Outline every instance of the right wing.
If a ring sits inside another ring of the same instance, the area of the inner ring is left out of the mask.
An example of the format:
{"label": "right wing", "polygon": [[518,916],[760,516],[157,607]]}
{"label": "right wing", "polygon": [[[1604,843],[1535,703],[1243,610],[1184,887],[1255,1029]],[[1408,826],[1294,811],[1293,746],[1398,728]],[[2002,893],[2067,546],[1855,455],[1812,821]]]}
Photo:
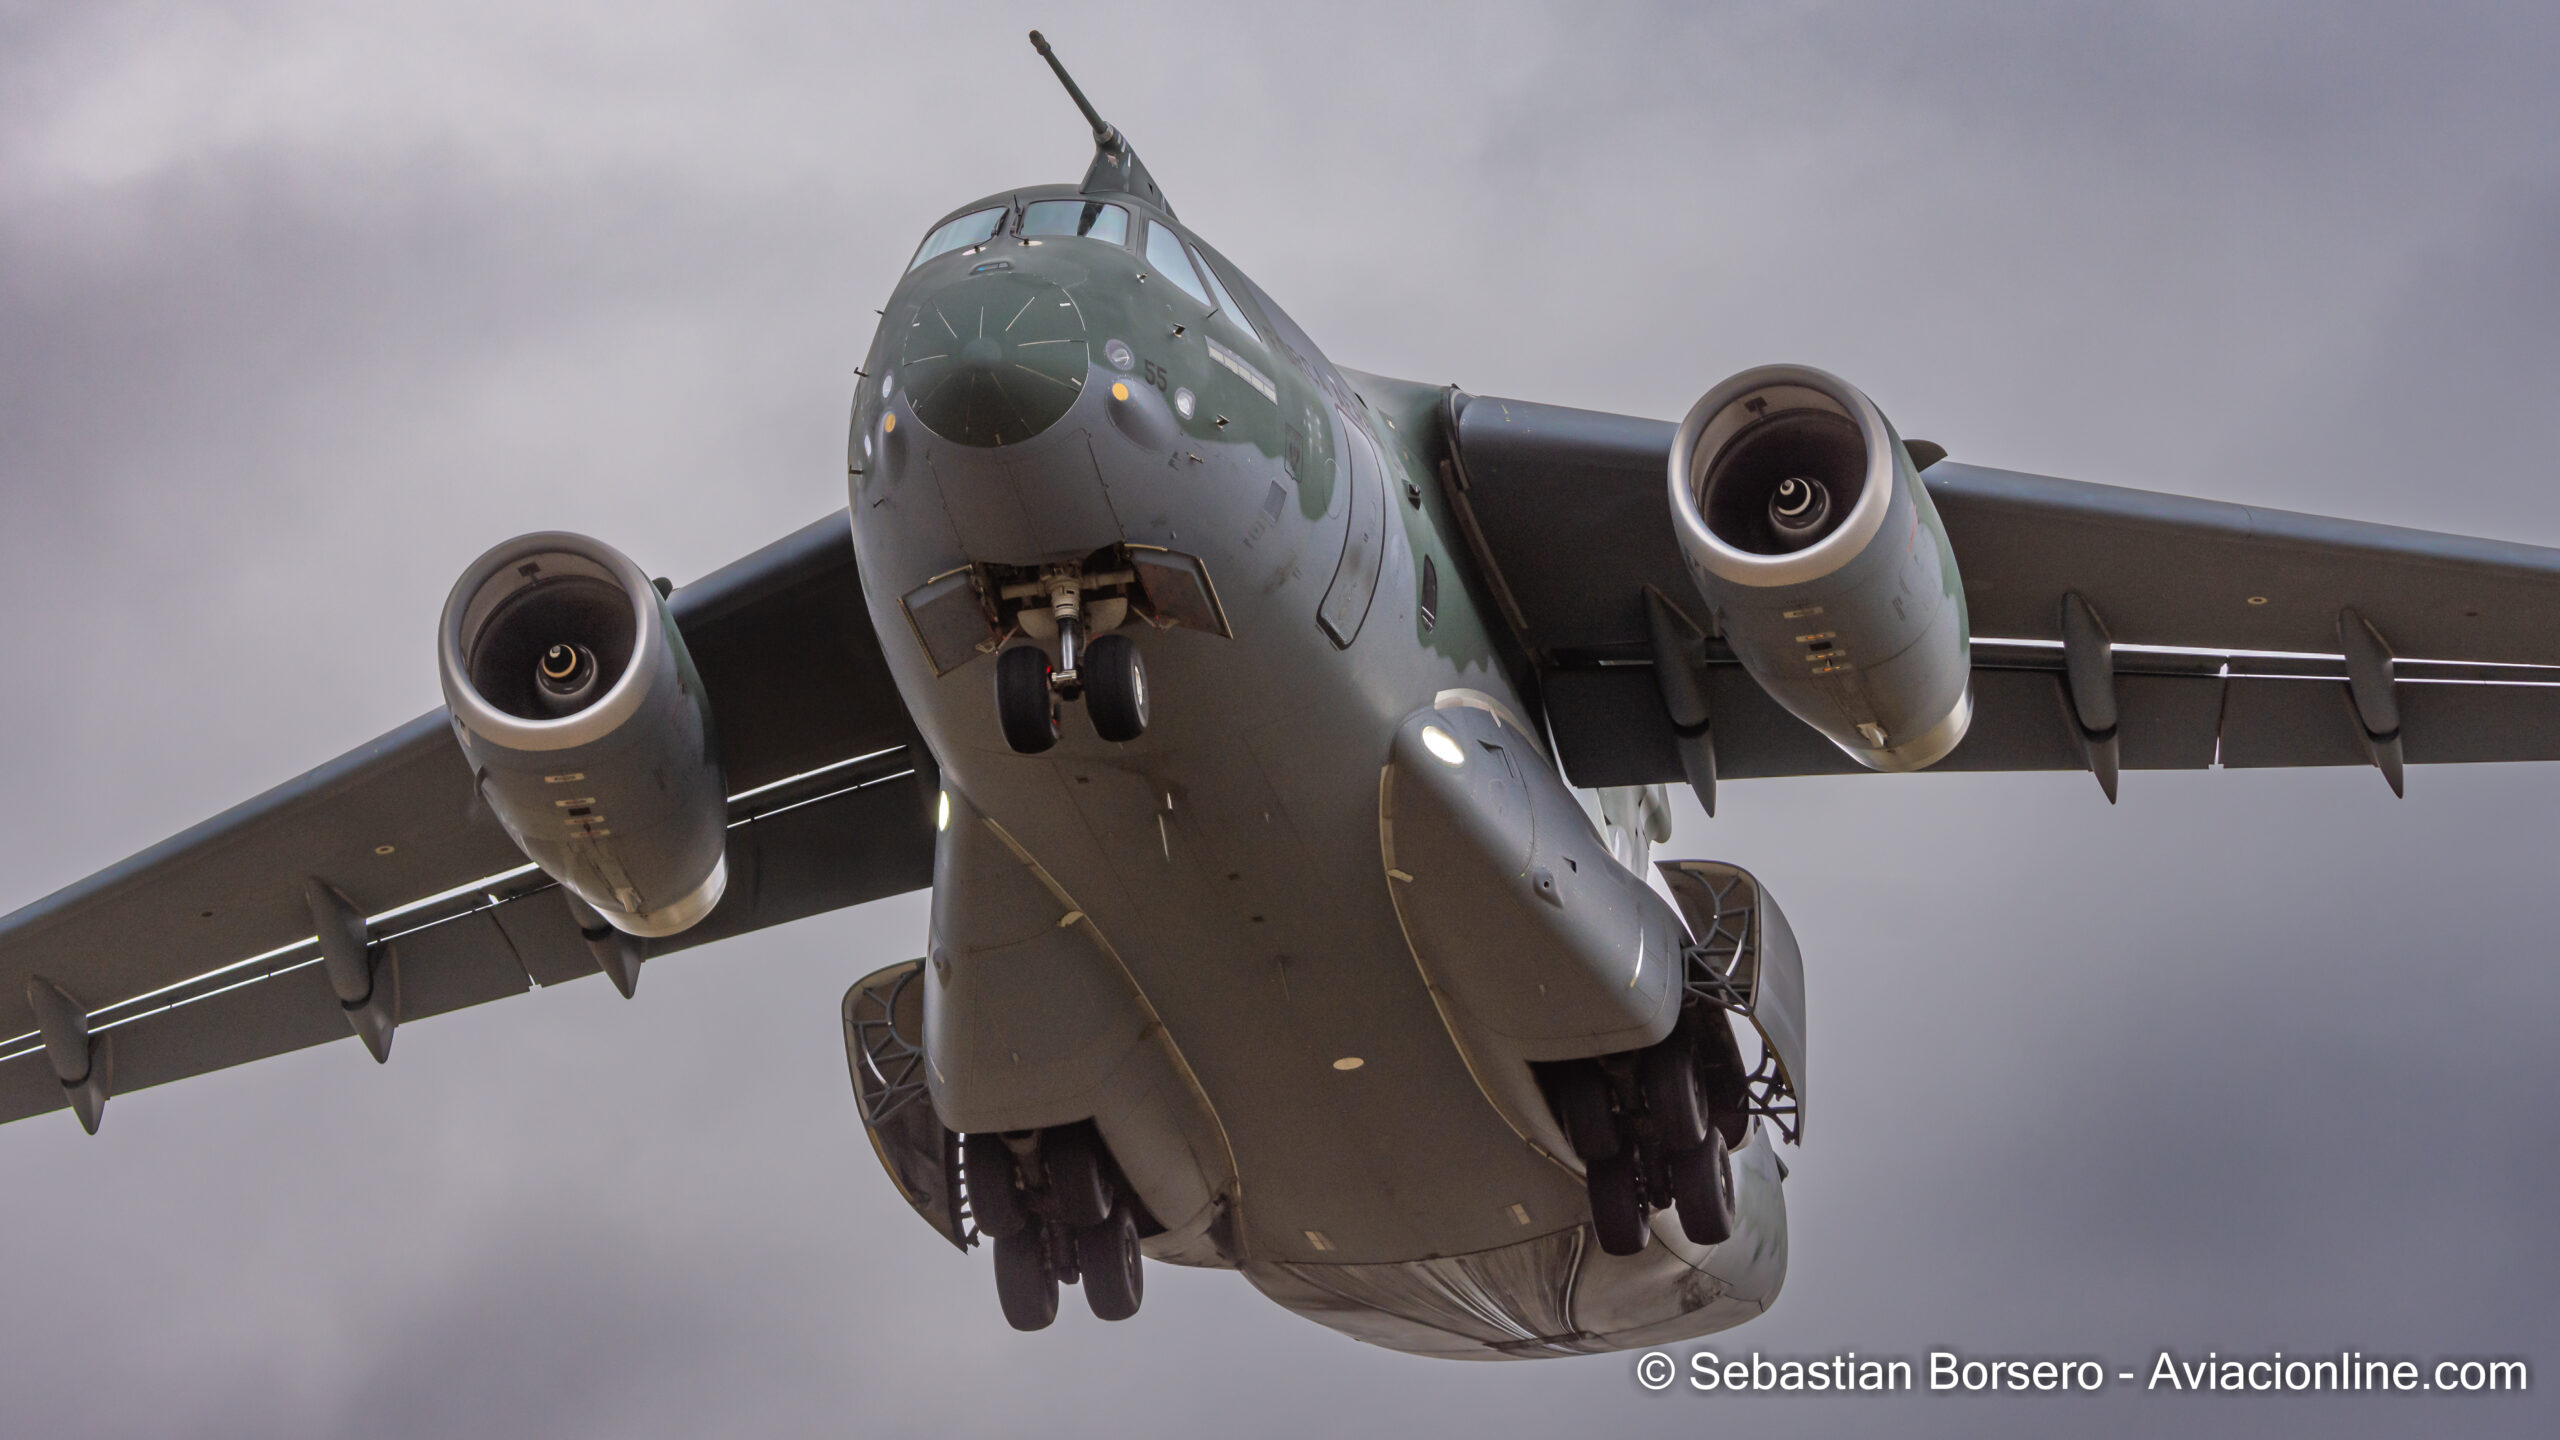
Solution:
{"label": "right wing", "polygon": [[[2368,764],[2372,760],[2349,690],[2338,615],[2350,607],[2388,638],[2407,762],[2560,760],[2560,669],[2560,619],[2560,551],[1975,467],[1939,460],[1922,473],[1957,558],[1973,632],[1975,716],[1966,738],[1935,770],[2082,769],[2089,763],[2066,698],[2059,641],[2063,595],[2075,591],[2096,608],[2113,640],[2124,769]],[[1695,617],[1704,613],[1673,538],[1667,494],[1671,423],[1453,393],[1444,487],[1513,637],[1538,673],[1560,759],[1578,786],[1677,783],[1684,775],[1650,666],[1644,592],[1652,588]],[[1780,707],[1711,638],[1707,682],[1719,774],[1731,778],[1864,772],[1863,767]]]}
{"label": "right wing", "polygon": [[[304,881],[317,877],[342,891],[367,917],[369,939],[396,945],[396,1018],[405,1022],[600,971],[555,885],[523,857],[478,799],[443,708],[113,867],[0,919],[0,1123],[67,1105],[70,1097],[41,1040],[28,984],[36,976],[77,1006],[110,1069],[104,1089],[120,1093],[351,1035],[350,1022],[322,973]],[[720,906],[690,931],[645,946],[651,956],[930,884],[935,777],[880,653],[861,591],[846,514],[839,512],[675,592],[669,602],[717,715],[724,772],[731,786],[728,887]]]}

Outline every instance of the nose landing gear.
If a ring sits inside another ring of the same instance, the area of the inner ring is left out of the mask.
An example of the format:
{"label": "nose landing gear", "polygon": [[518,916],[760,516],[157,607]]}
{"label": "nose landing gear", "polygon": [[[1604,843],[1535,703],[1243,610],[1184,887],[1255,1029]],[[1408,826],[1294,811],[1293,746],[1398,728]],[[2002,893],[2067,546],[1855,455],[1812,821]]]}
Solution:
{"label": "nose landing gear", "polygon": [[[1104,634],[1086,641],[1089,621],[1084,593],[1087,589],[1127,585],[1131,577],[1126,570],[1090,577],[1074,566],[1052,566],[1037,580],[1004,587],[1006,599],[1049,598],[1045,628],[1055,633],[1056,664],[1036,644],[1015,646],[999,653],[996,678],[998,723],[1010,747],[1020,754],[1040,754],[1053,746],[1059,736],[1059,703],[1084,699],[1097,734],[1107,742],[1126,743],[1142,736],[1151,717],[1149,694],[1142,660],[1133,641],[1126,634]],[[1105,623],[1115,623],[1127,612],[1126,601],[1105,601],[1112,611]],[[1025,629],[1037,609],[1025,607]]]}
{"label": "nose landing gear", "polygon": [[1059,735],[1059,703],[1055,688],[1055,672],[1046,654],[1035,646],[1018,646],[998,653],[996,671],[996,700],[1000,727],[1010,747],[1021,754],[1038,754],[1052,747]]}

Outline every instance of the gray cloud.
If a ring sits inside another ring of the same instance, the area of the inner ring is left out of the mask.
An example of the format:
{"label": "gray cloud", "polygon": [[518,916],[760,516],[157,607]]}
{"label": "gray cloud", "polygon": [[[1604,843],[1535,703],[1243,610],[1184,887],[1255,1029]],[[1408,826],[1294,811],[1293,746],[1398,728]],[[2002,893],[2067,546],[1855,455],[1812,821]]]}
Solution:
{"label": "gray cloud", "polygon": [[[249,3],[0,8],[0,801],[8,905],[34,898],[432,706],[427,629],[452,575],[493,539],[550,524],[592,531],[683,580],[839,504],[843,410],[876,303],[935,213],[998,186],[1076,174],[1086,141],[1019,34],[1042,23],[1182,207],[1346,364],[1510,394],[1666,416],[1743,364],[1803,358],[1847,373],[1913,433],[1986,464],[2559,543],[2552,388],[2560,370],[2553,22],[2525,7],[1471,7],[1040,13],[770,6],[381,9]],[[381,1070],[344,1044],[122,1100],[96,1141],[50,1119],[7,1128],[0,1429],[10,1434],[911,1433],[1768,1431],[2543,1434],[2551,1406],[2524,1399],[1709,1402],[1638,1394],[1623,1358],[1461,1368],[1368,1351],[1275,1309],[1230,1277],[1156,1269],[1138,1321],[1005,1331],[985,1272],[905,1216],[858,1135],[833,1010],[850,978],[916,952],[924,909],[909,897],[655,966],[637,1002],[581,985],[411,1028]],[[1750,864],[1787,904],[1808,949],[1819,1081],[1810,1147],[1792,1159],[1793,1277],[1773,1314],[1712,1344],[1730,1353],[2088,1352],[2139,1369],[2157,1348],[2556,1355],[2549,1200],[2560,1177],[2551,770],[2419,770],[2401,803],[2371,773],[2133,775],[2112,811],[2085,776],[1871,778],[1734,785],[1716,822],[1685,809],[1676,849]]]}

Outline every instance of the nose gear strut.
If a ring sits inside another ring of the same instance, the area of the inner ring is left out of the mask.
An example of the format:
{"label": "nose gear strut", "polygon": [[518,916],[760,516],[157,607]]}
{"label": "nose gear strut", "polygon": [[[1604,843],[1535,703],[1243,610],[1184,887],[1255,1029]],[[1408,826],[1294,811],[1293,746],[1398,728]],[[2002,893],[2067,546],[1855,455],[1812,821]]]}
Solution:
{"label": "nose gear strut", "polygon": [[[1087,639],[1091,621],[1086,598],[1088,591],[1129,587],[1135,577],[1127,568],[1089,574],[1075,564],[1044,566],[1037,578],[1004,585],[998,593],[1002,601],[1046,602],[1046,621],[1057,646],[1054,666],[1036,642],[1007,648],[998,655],[996,686],[999,724],[1011,748],[1032,755],[1049,749],[1059,736],[1059,703],[1084,701],[1100,738],[1122,744],[1142,736],[1151,714],[1143,663],[1132,639],[1112,632]],[[1125,599],[1097,603],[1110,610],[1106,623],[1115,624],[1128,613]],[[1027,623],[1040,610],[1036,603],[1024,605],[1020,617]]]}
{"label": "nose gear strut", "polygon": [[1052,620],[1057,635],[1058,663],[1051,684],[1060,698],[1072,701],[1081,698],[1083,689],[1082,678],[1078,671],[1079,641],[1083,624],[1081,572],[1071,567],[1053,566],[1044,571],[1041,582],[1048,595]]}

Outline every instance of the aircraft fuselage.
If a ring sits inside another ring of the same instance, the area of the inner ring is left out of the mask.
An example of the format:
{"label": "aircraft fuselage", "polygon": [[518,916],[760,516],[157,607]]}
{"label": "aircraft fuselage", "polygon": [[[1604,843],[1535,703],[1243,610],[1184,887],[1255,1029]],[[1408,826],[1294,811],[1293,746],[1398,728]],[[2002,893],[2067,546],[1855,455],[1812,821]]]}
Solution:
{"label": "aircraft fuselage", "polygon": [[[1631,1260],[1581,1254],[1587,1212],[1578,1173],[1489,1092],[1445,1026],[1399,918],[1381,848],[1381,774],[1400,724],[1430,707],[1474,707],[1552,774],[1496,647],[1433,470],[1444,392],[1338,371],[1258,287],[1192,240],[1215,283],[1175,272],[1170,218],[1124,198],[1044,186],[989,198],[948,222],[988,234],[917,263],[886,305],[852,417],[850,505],[866,595],[899,688],[942,770],[950,810],[938,842],[926,1017],[935,1106],[952,1130],[1023,1132],[1093,1119],[1160,1229],[1145,1245],[1159,1259],[1241,1268],[1276,1299],[1354,1334],[1405,1348],[1487,1352],[1374,1292],[1421,1285],[1432,1263],[1516,1252],[1597,1300],[1604,1274],[1678,1300],[1658,1313],[1630,1300],[1618,1332],[1667,1323],[1687,1334],[1735,1323],[1766,1307],[1783,1273],[1783,1221],[1768,1144],[1756,1135],[1735,1161],[1753,1229],[1704,1254],[1662,1244]],[[1138,740],[1106,743],[1070,704],[1054,749],[1019,754],[998,729],[994,648],[1038,643],[1045,606],[1008,616],[987,578],[1110,563],[1126,546],[1196,558],[1229,634],[1098,611],[1089,628],[1129,631],[1143,652],[1154,720]],[[976,567],[990,630],[974,653],[928,642],[932,582]],[[1529,1354],[1614,1346],[1584,1307],[1583,1318],[1510,1314],[1484,1323]],[[1095,203],[1128,209],[1125,240],[1090,214]],[[1055,205],[1071,200],[1090,234],[1058,233]]]}

